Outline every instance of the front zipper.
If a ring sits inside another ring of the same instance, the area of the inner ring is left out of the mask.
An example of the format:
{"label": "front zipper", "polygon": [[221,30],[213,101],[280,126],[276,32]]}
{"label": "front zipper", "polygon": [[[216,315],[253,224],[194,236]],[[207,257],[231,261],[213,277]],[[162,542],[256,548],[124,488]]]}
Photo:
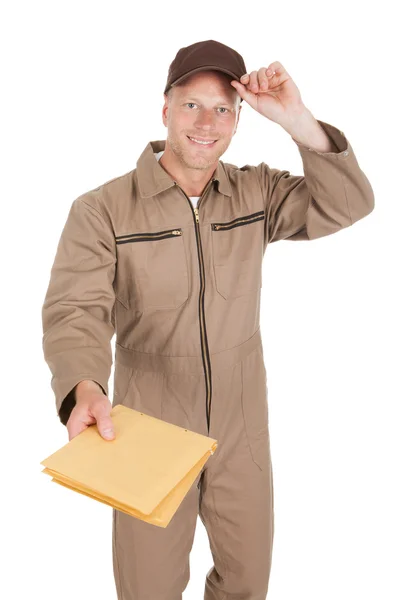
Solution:
{"label": "front zipper", "polygon": [[235,227],[240,226],[262,220],[264,219],[264,210],[262,210],[251,214],[244,217],[239,217],[228,222],[220,223],[212,223],[211,226],[212,230],[216,231],[221,230],[231,229]]}
{"label": "front zipper", "polygon": [[150,232],[141,233],[137,233],[125,235],[115,236],[117,244],[121,244],[125,243],[146,241],[164,239],[182,235],[181,227],[177,229],[167,230],[159,232],[150,233]]}
{"label": "front zipper", "polygon": [[202,358],[205,376],[206,390],[206,414],[208,434],[210,431],[210,417],[212,394],[212,382],[210,358],[207,336],[205,319],[204,306],[205,276],[204,263],[200,233],[199,222],[199,207],[208,189],[215,179],[213,177],[208,183],[199,200],[196,208],[194,208],[190,199],[176,181],[173,182],[182,192],[186,198],[193,213],[194,217],[195,230],[197,246],[199,266],[200,278],[199,307],[199,318],[200,328],[201,348]]}

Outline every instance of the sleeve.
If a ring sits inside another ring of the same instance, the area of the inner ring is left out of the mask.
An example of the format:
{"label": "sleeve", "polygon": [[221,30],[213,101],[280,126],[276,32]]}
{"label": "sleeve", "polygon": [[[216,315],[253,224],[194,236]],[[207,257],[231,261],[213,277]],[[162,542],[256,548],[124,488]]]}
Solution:
{"label": "sleeve", "polygon": [[350,142],[340,130],[330,124],[317,120],[339,151],[322,153],[301,144],[292,138],[297,145],[302,158],[304,175],[291,175],[288,170],[271,169],[264,161],[255,167],[265,205],[266,222],[266,244],[283,239],[294,241],[316,239],[336,232],[351,225],[367,215],[374,209],[374,195],[373,190],[366,176],[360,168]]}
{"label": "sleeve", "polygon": [[75,404],[75,386],[84,379],[94,380],[108,396],[108,382],[112,365],[111,339],[115,329],[113,311],[115,296],[113,285],[116,267],[116,252],[115,237],[111,226],[104,218],[99,210],[85,201],[82,196],[73,202],[59,240],[42,309],[43,338],[42,343],[44,356],[52,375],[51,381],[58,416],[65,425]]}

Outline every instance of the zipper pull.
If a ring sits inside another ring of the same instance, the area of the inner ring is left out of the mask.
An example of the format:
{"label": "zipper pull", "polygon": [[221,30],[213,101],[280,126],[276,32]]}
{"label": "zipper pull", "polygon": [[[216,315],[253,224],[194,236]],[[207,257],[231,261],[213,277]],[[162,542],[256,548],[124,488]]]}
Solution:
{"label": "zipper pull", "polygon": [[171,234],[172,233],[174,235],[181,235],[181,230],[172,230]]}
{"label": "zipper pull", "polygon": [[199,218],[198,209],[196,208],[194,208],[194,210],[196,218],[196,222],[199,223]]}

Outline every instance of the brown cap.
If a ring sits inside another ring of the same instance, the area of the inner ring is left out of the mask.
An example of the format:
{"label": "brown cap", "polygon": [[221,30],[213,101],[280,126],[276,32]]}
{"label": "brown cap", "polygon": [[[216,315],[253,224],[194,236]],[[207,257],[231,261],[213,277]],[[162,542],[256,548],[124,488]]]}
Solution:
{"label": "brown cap", "polygon": [[193,73],[206,70],[215,70],[223,72],[229,75],[235,80],[240,81],[241,76],[247,73],[244,61],[241,55],[231,48],[219,42],[212,40],[206,40],[181,48],[177,53],[169,68],[167,81],[164,93],[168,92],[169,88],[185,79]]}

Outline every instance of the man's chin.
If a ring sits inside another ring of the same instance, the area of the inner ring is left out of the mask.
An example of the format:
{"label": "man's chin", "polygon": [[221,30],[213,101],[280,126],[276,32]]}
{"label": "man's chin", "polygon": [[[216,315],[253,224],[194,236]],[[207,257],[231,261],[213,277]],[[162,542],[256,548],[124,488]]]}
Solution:
{"label": "man's chin", "polygon": [[218,161],[218,155],[213,153],[212,152],[212,156],[197,156],[193,155],[189,152],[183,152],[183,160],[188,167],[195,169],[205,169],[209,168],[213,165]]}
{"label": "man's chin", "polygon": [[206,170],[210,168],[214,165],[214,160],[213,162],[205,161],[200,161],[184,160],[185,164],[187,168],[198,170]]}
{"label": "man's chin", "polygon": [[202,165],[211,165],[218,161],[220,157],[224,152],[220,153],[221,145],[216,148],[202,151],[197,151],[194,149],[192,150],[190,146],[183,154],[186,161],[199,166]]}

